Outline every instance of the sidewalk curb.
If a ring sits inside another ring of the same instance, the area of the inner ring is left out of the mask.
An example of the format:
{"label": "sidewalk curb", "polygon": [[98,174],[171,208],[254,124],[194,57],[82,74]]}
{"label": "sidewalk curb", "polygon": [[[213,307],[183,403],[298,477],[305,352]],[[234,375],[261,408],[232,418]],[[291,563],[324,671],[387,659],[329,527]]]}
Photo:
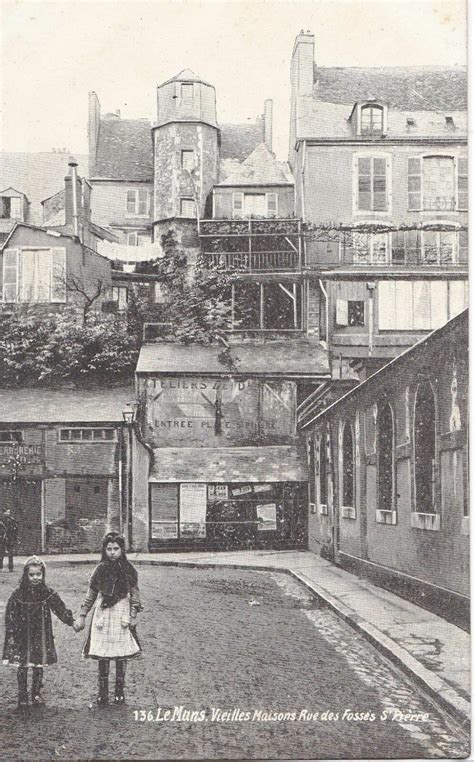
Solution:
{"label": "sidewalk curb", "polygon": [[[364,619],[348,606],[340,601],[325,589],[317,585],[302,572],[286,567],[270,565],[257,565],[230,563],[217,563],[209,561],[198,561],[146,559],[132,559],[134,564],[139,565],[211,569],[228,568],[226,569],[261,571],[287,574],[303,585],[350,625],[364,636],[373,646],[411,678],[436,702],[460,723],[465,732],[470,732],[471,716],[471,705],[459,693],[442,678],[434,674],[426,668],[408,652],[376,627]],[[48,566],[57,566],[96,565],[97,559],[78,559],[56,560],[52,559],[48,562]]]}
{"label": "sidewalk curb", "polygon": [[300,572],[288,569],[288,573],[311,591],[315,595],[326,603],[329,607],[349,624],[362,633],[367,640],[427,692],[431,698],[441,705],[458,721],[466,732],[470,731],[471,706],[463,697],[442,678],[434,674],[424,666],[409,653],[376,627],[362,618],[349,607],[342,603],[331,594],[311,581]]}

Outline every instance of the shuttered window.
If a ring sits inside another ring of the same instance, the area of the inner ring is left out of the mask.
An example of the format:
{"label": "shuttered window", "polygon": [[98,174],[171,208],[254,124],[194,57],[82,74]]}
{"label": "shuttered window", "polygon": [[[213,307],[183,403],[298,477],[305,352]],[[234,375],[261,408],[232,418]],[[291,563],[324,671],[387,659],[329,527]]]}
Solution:
{"label": "shuttered window", "polygon": [[357,209],[361,211],[388,211],[387,179],[387,168],[388,161],[386,158],[368,157],[359,157],[357,161],[358,179]]}
{"label": "shuttered window", "polygon": [[380,281],[378,288],[378,317],[380,330],[433,330],[440,327],[468,306],[468,292],[467,281],[460,280],[454,281],[400,281]]}
{"label": "shuttered window", "polygon": [[421,159],[417,157],[408,159],[408,210],[420,210],[422,207],[422,194],[421,163]]}
{"label": "shuttered window", "polygon": [[62,303],[66,301],[66,250],[63,248],[54,248],[52,251],[51,289],[51,302],[56,303]]}
{"label": "shuttered window", "polygon": [[241,217],[243,214],[243,192],[233,192],[233,217]]}
{"label": "shuttered window", "polygon": [[272,217],[277,216],[278,212],[278,198],[277,193],[272,192],[266,194],[267,198],[267,216]]}
{"label": "shuttered window", "polygon": [[17,302],[18,275],[18,253],[16,249],[6,249],[3,254],[3,302]]}
{"label": "shuttered window", "polygon": [[467,210],[468,206],[468,158],[460,157],[457,162],[457,208],[460,210]]}

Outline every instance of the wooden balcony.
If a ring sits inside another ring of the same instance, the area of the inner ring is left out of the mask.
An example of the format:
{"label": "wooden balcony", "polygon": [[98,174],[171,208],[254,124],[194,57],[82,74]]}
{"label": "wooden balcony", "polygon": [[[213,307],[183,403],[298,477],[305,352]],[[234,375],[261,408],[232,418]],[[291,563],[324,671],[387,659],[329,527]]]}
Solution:
{"label": "wooden balcony", "polygon": [[199,224],[199,233],[202,251],[211,265],[244,272],[290,272],[301,271],[303,263],[303,255],[301,221],[295,218],[252,218],[248,219],[223,219],[201,220]]}

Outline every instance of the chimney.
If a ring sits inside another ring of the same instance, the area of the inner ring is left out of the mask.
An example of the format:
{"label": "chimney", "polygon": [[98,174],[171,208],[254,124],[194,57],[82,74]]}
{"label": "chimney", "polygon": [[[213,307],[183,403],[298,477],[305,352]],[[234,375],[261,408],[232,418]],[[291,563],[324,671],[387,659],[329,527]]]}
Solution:
{"label": "chimney", "polygon": [[100,121],[100,104],[97,96],[95,92],[91,91],[89,95],[88,124],[89,163],[89,176],[93,176],[96,158]]}
{"label": "chimney", "polygon": [[270,152],[272,152],[273,119],[273,99],[266,99],[264,105],[264,140],[265,144]]}
{"label": "chimney", "polygon": [[314,73],[314,36],[310,31],[304,32],[302,29],[295,39],[291,64],[291,88],[295,95],[311,95],[313,91]]}
{"label": "chimney", "polygon": [[79,201],[82,195],[82,189],[81,182],[78,178],[77,173],[77,163],[72,157],[68,165],[70,168],[70,174],[65,177],[65,222],[67,226],[71,226],[73,231],[74,236],[79,237]]}
{"label": "chimney", "polygon": [[289,162],[292,169],[294,168],[294,161],[295,143],[298,137],[297,132],[297,124],[299,113],[299,98],[302,96],[311,96],[313,92],[314,74],[314,35],[307,31],[301,30],[295,40],[291,62],[290,78],[291,88],[290,120],[289,139]]}

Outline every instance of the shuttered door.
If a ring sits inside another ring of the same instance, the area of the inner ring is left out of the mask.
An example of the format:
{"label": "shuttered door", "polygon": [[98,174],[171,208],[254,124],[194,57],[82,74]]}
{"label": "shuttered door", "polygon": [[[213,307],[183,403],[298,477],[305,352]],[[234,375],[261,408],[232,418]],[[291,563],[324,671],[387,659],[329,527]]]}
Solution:
{"label": "shuttered door", "polygon": [[0,482],[0,504],[3,508],[8,506],[19,526],[17,546],[15,552],[22,555],[26,554],[41,553],[41,480],[21,479],[14,481],[6,480]]}

